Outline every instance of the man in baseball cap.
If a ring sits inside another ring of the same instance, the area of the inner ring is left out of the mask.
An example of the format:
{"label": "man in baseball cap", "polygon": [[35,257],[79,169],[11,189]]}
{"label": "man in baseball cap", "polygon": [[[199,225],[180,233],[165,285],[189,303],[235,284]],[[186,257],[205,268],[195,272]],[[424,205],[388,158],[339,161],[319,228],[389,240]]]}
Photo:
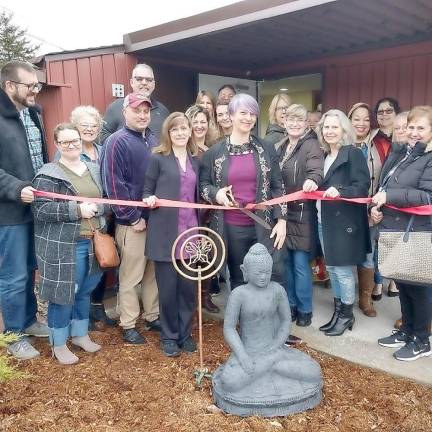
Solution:
{"label": "man in baseball cap", "polygon": [[[115,237],[121,260],[119,268],[119,293],[120,325],[123,329],[123,339],[130,344],[145,344],[145,339],[135,327],[140,314],[140,297],[143,304],[144,311],[143,315],[148,329],[160,331],[158,292],[154,270],[154,264],[144,256],[148,211],[140,207],[124,206],[112,206],[115,218],[116,228]],[[124,127],[111,135],[105,142],[101,158],[102,179],[105,192],[112,199],[141,201],[146,171],[153,149],[157,144],[157,140],[150,128],[152,102],[150,98],[140,93],[130,93],[125,98],[123,104]]]}

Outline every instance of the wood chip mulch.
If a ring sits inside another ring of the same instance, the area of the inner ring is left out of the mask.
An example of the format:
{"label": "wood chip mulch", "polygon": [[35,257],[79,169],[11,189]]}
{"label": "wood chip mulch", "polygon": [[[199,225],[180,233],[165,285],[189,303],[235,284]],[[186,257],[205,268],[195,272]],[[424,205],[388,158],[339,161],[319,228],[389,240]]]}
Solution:
{"label": "wood chip mulch", "polygon": [[[200,389],[195,386],[193,372],[199,364],[198,354],[184,355],[176,359],[165,358],[160,351],[157,333],[146,332],[148,343],[144,346],[124,346],[118,327],[92,332],[93,339],[103,345],[102,351],[94,355],[76,351],[81,361],[75,366],[61,366],[51,359],[47,342],[39,340],[34,344],[41,352],[41,358],[19,364],[20,369],[31,374],[31,378],[6,382],[0,385],[0,431],[17,432],[81,432],[133,432],[137,431],[162,432],[261,432],[285,430],[295,432],[377,431],[402,432],[432,432],[432,389],[415,383],[336,359],[303,346],[302,348],[320,363],[324,377],[324,399],[316,409],[285,418],[263,419],[255,417],[245,418],[212,412],[211,382],[207,379]],[[206,366],[213,370],[227,358],[229,352],[223,340],[221,323],[209,322],[204,325]]]}

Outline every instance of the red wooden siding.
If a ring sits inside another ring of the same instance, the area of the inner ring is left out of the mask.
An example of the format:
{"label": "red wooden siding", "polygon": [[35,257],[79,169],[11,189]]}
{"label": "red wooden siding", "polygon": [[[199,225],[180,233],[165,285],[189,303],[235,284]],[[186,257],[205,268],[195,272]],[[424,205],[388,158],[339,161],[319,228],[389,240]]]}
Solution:
{"label": "red wooden siding", "polygon": [[389,96],[399,99],[402,109],[407,110],[414,105],[432,104],[432,42],[423,42],[386,49],[375,50],[354,54],[337,56],[272,67],[258,72],[269,78],[273,76],[288,76],[319,72],[323,73],[323,101],[325,109],[338,108],[347,111],[355,102],[362,101],[373,105],[380,97]]}
{"label": "red wooden siding", "polygon": [[124,53],[114,53],[73,59],[50,61],[48,55],[46,59],[47,84],[37,99],[44,109],[44,120],[48,138],[50,156],[55,153],[52,135],[52,131],[57,124],[69,120],[70,113],[77,105],[93,105],[103,114],[106,108],[114,99],[112,95],[112,83],[124,84],[126,93],[130,90],[129,83],[131,72],[136,63],[135,57]]}

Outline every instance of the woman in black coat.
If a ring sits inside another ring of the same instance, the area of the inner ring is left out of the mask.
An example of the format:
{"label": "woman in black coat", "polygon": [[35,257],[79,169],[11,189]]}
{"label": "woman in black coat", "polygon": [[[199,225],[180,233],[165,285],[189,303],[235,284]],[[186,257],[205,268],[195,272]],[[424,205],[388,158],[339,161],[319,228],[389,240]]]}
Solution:
{"label": "woman in black coat", "polygon": [[[181,351],[192,352],[196,351],[196,345],[191,336],[192,320],[196,301],[196,283],[178,274],[172,262],[171,251],[177,236],[188,229],[198,226],[198,215],[196,209],[160,207],[152,210],[149,215],[145,253],[148,258],[154,261],[156,278],[159,291],[160,318],[161,324],[161,346],[164,354],[171,357],[180,355]],[[158,198],[196,203],[198,195],[199,164],[195,157],[199,151],[191,139],[192,130],[189,119],[182,112],[174,112],[163,122],[160,144],[154,151],[147,170],[144,188],[144,201],[150,206],[154,206]],[[176,249],[176,259],[180,260],[180,248]]]}
{"label": "woman in black coat", "polygon": [[[352,329],[355,319],[353,313],[353,305],[355,301],[355,279],[352,267],[365,262],[366,254],[371,251],[367,209],[366,205],[337,201],[318,201],[318,230],[334,295],[335,311],[330,321],[319,329],[329,336],[340,336],[347,328]],[[366,161],[361,150],[354,146],[355,133],[349,120],[344,113],[338,110],[329,110],[323,117],[317,126],[317,133],[326,155],[324,163],[324,178],[321,188],[325,191],[324,196],[332,198],[342,197],[346,198],[367,197],[370,184],[370,177]]]}
{"label": "woman in black coat", "polygon": [[[245,94],[239,94],[233,97],[228,107],[233,125],[232,133],[215,144],[204,154],[201,167],[200,190],[202,198],[208,202],[230,207],[234,206],[231,195],[242,208],[249,203],[266,201],[284,194],[277,155],[273,146],[267,146],[251,134],[260,111],[255,98]],[[230,274],[231,289],[244,284],[243,275],[240,267],[246,254],[252,245],[259,242],[267,246],[274,259],[273,276],[278,282],[283,282],[283,261],[281,256],[286,234],[286,205],[277,205],[255,212],[264,223],[258,223],[239,210],[217,211],[212,213],[209,226],[221,235],[227,245],[227,262]]]}
{"label": "woman in black coat", "polygon": [[[375,206],[371,208],[371,215],[374,223],[380,223],[379,230],[405,231],[411,218],[410,214],[405,213],[382,206],[387,204],[399,207],[408,207],[426,205],[432,203],[432,106],[419,106],[412,109],[408,116],[408,144],[393,143],[392,150],[382,170],[380,181],[380,190],[372,199]],[[406,281],[400,281],[396,280],[402,312],[402,325],[399,331],[394,331],[392,335],[378,340],[379,345],[387,347],[401,348],[392,354],[397,360],[410,361],[432,354],[429,340],[432,316],[432,285],[420,285]],[[432,231],[431,216],[415,216],[411,231]],[[432,246],[428,253],[432,253]]]}

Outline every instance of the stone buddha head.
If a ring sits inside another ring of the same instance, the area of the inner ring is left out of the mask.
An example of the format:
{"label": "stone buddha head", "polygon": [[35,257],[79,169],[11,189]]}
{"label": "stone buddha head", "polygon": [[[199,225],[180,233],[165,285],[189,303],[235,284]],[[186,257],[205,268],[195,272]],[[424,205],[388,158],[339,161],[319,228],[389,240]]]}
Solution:
{"label": "stone buddha head", "polygon": [[266,247],[263,244],[257,243],[251,247],[244,258],[243,263],[240,267],[242,271],[244,279],[247,283],[259,288],[265,288],[269,285],[272,273],[273,260]]}

